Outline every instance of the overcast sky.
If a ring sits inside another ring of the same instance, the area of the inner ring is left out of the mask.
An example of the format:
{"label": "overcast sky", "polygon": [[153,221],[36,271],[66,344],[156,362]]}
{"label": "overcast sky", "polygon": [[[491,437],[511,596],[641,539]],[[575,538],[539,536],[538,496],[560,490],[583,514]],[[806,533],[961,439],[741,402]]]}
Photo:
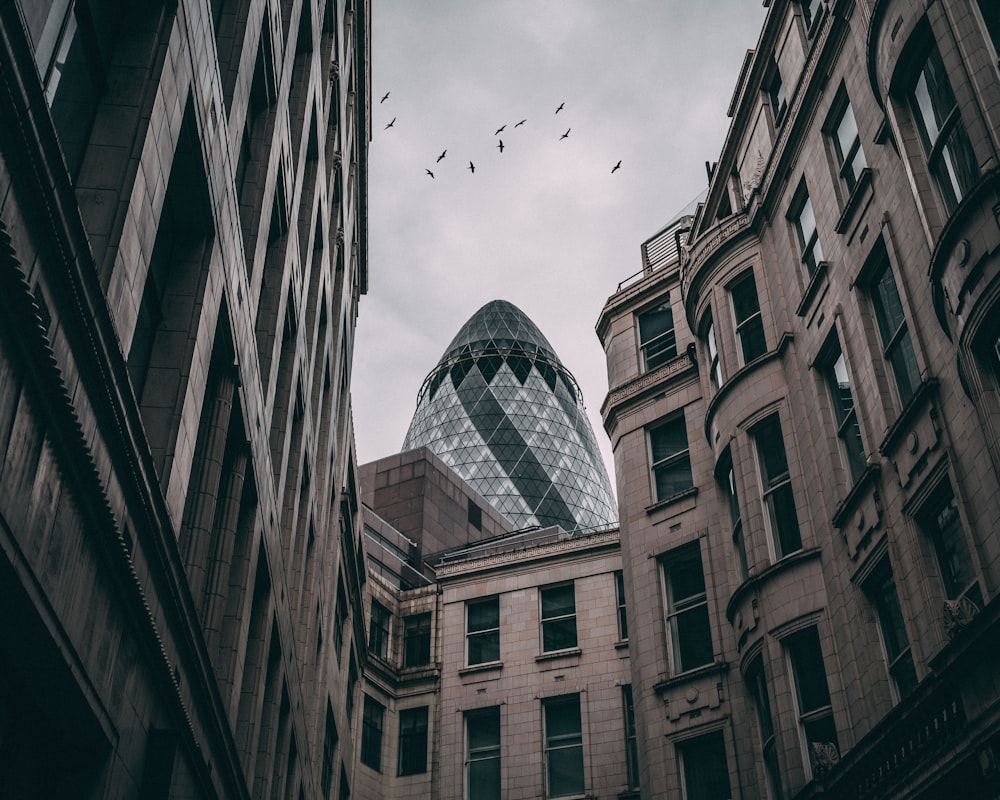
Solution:
{"label": "overcast sky", "polygon": [[600,408],[608,389],[605,356],[594,330],[600,311],[621,280],[641,270],[640,246],[706,187],[705,161],[716,160],[729,125],[726,113],[746,50],[756,44],[766,9],[756,0],[372,0],[373,133],[369,151],[369,290],[360,303],[352,387],[359,463],[400,451],[421,385],[463,323],[486,302],[500,298],[516,304],[535,322],[582,388],[587,409],[614,484],[612,449],[601,423]]}

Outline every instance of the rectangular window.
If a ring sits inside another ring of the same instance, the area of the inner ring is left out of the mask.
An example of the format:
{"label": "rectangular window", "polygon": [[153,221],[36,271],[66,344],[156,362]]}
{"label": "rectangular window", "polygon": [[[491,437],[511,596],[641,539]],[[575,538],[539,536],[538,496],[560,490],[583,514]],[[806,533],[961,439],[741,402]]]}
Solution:
{"label": "rectangular window", "polygon": [[809,278],[813,277],[819,264],[823,259],[822,247],[819,239],[815,216],[811,200],[803,185],[803,191],[797,205],[791,214],[796,232],[802,260]]}
{"label": "rectangular window", "polygon": [[328,699],[327,703],[321,774],[321,780],[322,798],[329,799],[333,780],[336,748],[339,740],[331,704]]}
{"label": "rectangular window", "polygon": [[381,772],[382,739],[385,707],[367,694],[364,697],[361,745],[361,762],[375,771]]}
{"label": "rectangular window", "polygon": [[883,249],[878,257],[882,260],[872,278],[869,293],[879,332],[884,359],[889,364],[902,406],[906,406],[919,386],[920,378],[911,338],[909,334],[900,298],[888,258]]}
{"label": "rectangular window", "polygon": [[685,800],[715,800],[732,797],[729,780],[729,772],[726,754],[724,736],[721,730],[679,742],[676,746],[683,775],[684,794]]}
{"label": "rectangular window", "polygon": [[543,707],[547,785],[547,797],[558,797],[584,794],[585,789],[582,730],[579,694],[573,694],[542,700]]}
{"label": "rectangular window", "polygon": [[722,385],[723,381],[721,366],[715,330],[711,310],[706,315],[706,319],[703,325],[705,332],[705,342],[709,359],[709,376],[712,389],[717,389]]}
{"label": "rectangular window", "polygon": [[543,653],[577,647],[577,639],[574,583],[569,583],[540,589],[541,609],[542,645]]}
{"label": "rectangular window", "polygon": [[781,773],[778,761],[772,712],[762,658],[758,656],[747,670],[747,680],[755,706],[763,760],[767,776],[769,795],[772,800],[782,800]]}
{"label": "rectangular window", "polygon": [[875,608],[879,626],[880,636],[891,680],[897,701],[908,694],[915,688],[917,681],[910,645],[891,567],[887,557],[876,568],[871,577],[865,582],[864,590]]}
{"label": "rectangular window", "polygon": [[627,641],[629,637],[624,586],[623,572],[619,570],[614,573],[615,577],[617,612],[619,641]]}
{"label": "rectangular window", "polygon": [[501,800],[500,706],[485,708],[465,713],[467,745],[466,778],[468,800]]}
{"label": "rectangular window", "polygon": [[431,660],[431,613],[423,613],[408,616],[404,618],[404,648],[403,667],[413,667],[427,665]]}
{"label": "rectangular window", "polygon": [[426,773],[427,769],[428,721],[428,706],[400,710],[399,716],[399,739],[398,776]]}
{"label": "rectangular window", "polygon": [[825,372],[832,399],[834,415],[843,454],[853,483],[859,479],[866,466],[866,455],[862,439],[844,355],[838,341],[834,339],[828,358],[828,362]]}
{"label": "rectangular window", "polygon": [[860,136],[852,107],[845,94],[842,102],[843,104],[835,118],[830,129],[830,133],[839,174],[849,193],[855,188],[862,172],[867,166],[865,155],[860,143]]}
{"label": "rectangular window", "polygon": [[625,745],[627,773],[627,787],[635,790],[639,785],[639,776],[637,746],[637,738],[632,688],[631,684],[622,685],[622,694],[624,717]]}
{"label": "rectangular window", "polygon": [[916,80],[907,97],[913,119],[922,143],[929,170],[937,185],[947,213],[951,213],[980,177],[979,167],[967,132],[962,121],[957,103],[939,52],[931,46]]}
{"label": "rectangular window", "polygon": [[729,289],[736,321],[736,329],[743,364],[747,364],[765,353],[767,348],[754,276],[751,271],[732,285]]}
{"label": "rectangular window", "polygon": [[976,576],[971,553],[962,524],[956,498],[950,483],[946,478],[921,508],[918,521],[922,529],[932,540],[947,598],[953,602],[966,596],[981,609],[982,597]]}
{"label": "rectangular window", "polygon": [[741,512],[739,504],[734,470],[731,452],[727,448],[720,462],[719,478],[722,490],[726,498],[730,518],[733,548],[736,558],[740,580],[745,581],[749,576]]}
{"label": "rectangular window", "polygon": [[494,597],[480,600],[466,602],[467,626],[467,665],[473,665],[500,661],[499,597]]}
{"label": "rectangular window", "polygon": [[791,666],[791,672],[794,682],[796,707],[807,772],[814,776],[819,775],[839,757],[838,741],[827,680],[824,660],[817,627],[809,627],[786,638],[784,644]]}
{"label": "rectangular window", "polygon": [[754,427],[752,434],[756,447],[765,508],[770,527],[771,539],[776,560],[802,548],[802,544],[780,421],[776,413]]}
{"label": "rectangular window", "polygon": [[775,63],[772,68],[772,76],[767,91],[775,126],[779,126],[783,123],[787,108],[787,100],[785,87],[779,70]]}
{"label": "rectangular window", "polygon": [[651,429],[649,433],[653,475],[655,483],[656,501],[661,501],[693,487],[693,480],[684,415],[680,415],[665,423]]}
{"label": "rectangular window", "polygon": [[337,599],[337,603],[335,612],[334,631],[334,642],[335,652],[339,661],[340,655],[342,650],[346,625],[348,617],[347,598],[344,588],[344,581],[342,573],[338,578]]}
{"label": "rectangular window", "polygon": [[714,660],[706,590],[699,543],[696,541],[673,551],[666,556],[662,565],[665,586],[667,631],[670,644],[671,666],[675,675],[710,663]]}
{"label": "rectangular window", "polygon": [[372,600],[371,609],[371,621],[369,639],[369,652],[383,660],[388,659],[388,651],[390,631],[390,622],[391,616],[390,611],[377,601]]}
{"label": "rectangular window", "polygon": [[668,298],[655,308],[642,314],[638,318],[640,345],[645,370],[651,370],[675,357],[677,353],[675,332],[671,305]]}
{"label": "rectangular window", "polygon": [[482,510],[480,506],[470,498],[468,500],[468,523],[478,530],[481,530],[482,526]]}

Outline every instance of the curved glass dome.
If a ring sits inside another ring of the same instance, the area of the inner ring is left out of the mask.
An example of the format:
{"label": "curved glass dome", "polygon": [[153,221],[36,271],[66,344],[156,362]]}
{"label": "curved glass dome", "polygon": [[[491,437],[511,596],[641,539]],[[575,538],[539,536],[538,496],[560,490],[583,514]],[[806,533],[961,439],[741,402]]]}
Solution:
{"label": "curved glass dome", "polygon": [[427,446],[518,528],[558,525],[569,531],[617,524],[616,504],[591,425],[586,416],[579,387],[534,323],[519,309],[507,301],[495,300],[482,307],[464,324],[420,389],[416,410],[404,443],[404,450]]}

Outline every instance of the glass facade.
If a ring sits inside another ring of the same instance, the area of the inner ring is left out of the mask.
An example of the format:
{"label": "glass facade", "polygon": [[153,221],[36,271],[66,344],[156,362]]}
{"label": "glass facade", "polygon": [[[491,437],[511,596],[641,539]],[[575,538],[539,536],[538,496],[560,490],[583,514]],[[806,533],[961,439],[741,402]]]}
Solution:
{"label": "glass facade", "polygon": [[558,525],[569,531],[617,525],[616,502],[577,384],[537,327],[522,311],[506,301],[492,300],[467,321],[423,383],[403,450],[426,446],[519,528]]}

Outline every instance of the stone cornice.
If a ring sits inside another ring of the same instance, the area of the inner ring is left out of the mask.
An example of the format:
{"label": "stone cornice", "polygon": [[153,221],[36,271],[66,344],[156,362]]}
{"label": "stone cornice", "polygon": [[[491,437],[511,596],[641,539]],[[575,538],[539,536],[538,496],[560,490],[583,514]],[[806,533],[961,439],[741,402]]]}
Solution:
{"label": "stone cornice", "polygon": [[560,556],[597,548],[618,545],[620,540],[620,532],[616,529],[584,536],[571,537],[567,533],[567,538],[557,542],[508,550],[478,558],[471,558],[458,562],[433,566],[437,579],[441,579],[481,570],[502,567],[507,565]]}

